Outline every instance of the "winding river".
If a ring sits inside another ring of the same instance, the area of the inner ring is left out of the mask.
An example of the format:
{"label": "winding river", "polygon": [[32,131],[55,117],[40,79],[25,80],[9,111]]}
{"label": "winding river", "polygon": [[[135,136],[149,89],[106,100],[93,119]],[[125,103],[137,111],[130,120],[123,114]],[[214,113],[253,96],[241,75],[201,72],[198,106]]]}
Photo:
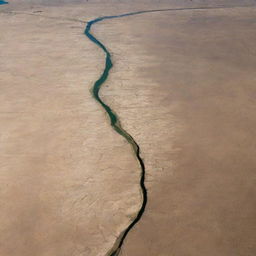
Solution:
{"label": "winding river", "polygon": [[[91,29],[93,25],[99,22],[106,20],[119,18],[146,13],[160,12],[171,11],[194,10],[227,8],[231,7],[220,6],[218,7],[201,7],[179,8],[160,9],[152,10],[140,11],[128,13],[112,16],[105,16],[94,19],[88,22],[87,23],[84,33],[92,42],[102,49],[105,54],[105,66],[103,71],[101,75],[98,79],[94,84],[92,90],[93,96],[96,100],[105,110],[109,117],[112,128],[120,135],[125,138],[127,142],[131,145],[138,161],[141,170],[140,183],[139,181],[142,194],[142,202],[140,208],[137,213],[135,217],[132,221],[127,227],[119,236],[111,249],[108,254],[110,256],[118,256],[120,252],[125,239],[132,228],[138,223],[142,216],[145,210],[147,202],[147,190],[145,186],[145,166],[143,160],[140,155],[140,147],[131,135],[123,128],[117,115],[113,109],[104,102],[101,98],[99,94],[101,87],[107,79],[110,71],[113,66],[111,55],[104,44],[103,44],[91,33]],[[8,1],[0,0],[0,5],[8,4]]]}
{"label": "winding river", "polygon": [[[129,232],[136,224],[141,218],[145,210],[147,202],[147,190],[145,186],[145,166],[143,160],[140,155],[140,147],[131,135],[122,127],[118,116],[111,107],[106,104],[101,98],[99,94],[100,89],[103,84],[107,79],[110,71],[113,66],[110,53],[107,49],[91,32],[91,27],[95,24],[104,20],[119,18],[140,14],[147,13],[175,10],[180,10],[178,9],[161,9],[157,10],[140,11],[123,14],[119,15],[111,16],[105,16],[94,19],[88,22],[84,32],[87,37],[94,43],[104,51],[105,55],[105,66],[103,72],[99,78],[94,84],[92,91],[94,97],[101,105],[104,109],[108,115],[110,120],[111,125],[115,131],[127,140],[127,141],[132,147],[137,159],[141,169],[140,186],[142,194],[142,203],[140,208],[132,222],[128,226],[119,236],[116,241],[109,253],[110,256],[115,256],[119,255],[122,246],[125,239]],[[183,8],[179,9],[183,11]]]}
{"label": "winding river", "polygon": [[[142,202],[140,208],[137,213],[135,217],[132,221],[127,227],[119,236],[111,249],[108,254],[110,256],[118,256],[120,252],[125,239],[132,228],[138,223],[142,216],[145,210],[147,202],[147,190],[145,184],[145,166],[140,154],[140,148],[138,144],[130,134],[123,128],[117,115],[113,109],[104,102],[101,98],[99,94],[101,87],[108,78],[109,73],[113,65],[110,52],[107,50],[106,46],[97,39],[91,32],[92,26],[99,22],[106,20],[119,18],[146,13],[172,11],[195,10],[229,8],[234,8],[231,6],[217,6],[213,7],[200,7],[178,8],[160,9],[141,11],[134,12],[111,16],[105,16],[94,19],[88,22],[84,31],[85,35],[105,53],[105,65],[104,69],[102,73],[98,79],[94,84],[92,88],[92,92],[93,96],[96,100],[105,110],[109,117],[112,128],[120,135],[125,138],[127,142],[131,145],[136,157],[141,170],[140,182],[139,182],[142,194]],[[0,5],[8,4],[8,1],[0,0]]]}
{"label": "winding river", "polygon": [[121,15],[113,16],[107,16],[98,18],[88,22],[85,31],[85,35],[94,43],[104,51],[105,55],[105,67],[103,72],[99,78],[94,84],[92,91],[94,97],[101,105],[104,108],[110,119],[111,125],[115,131],[126,139],[128,143],[130,143],[133,149],[138,161],[140,165],[141,171],[140,185],[143,197],[142,204],[135,218],[130,224],[122,233],[118,238],[112,249],[109,254],[111,256],[117,256],[119,253],[124,240],[128,233],[139,220],[142,216],[146,206],[147,200],[147,191],[145,185],[145,166],[143,161],[140,155],[140,147],[131,135],[127,131],[122,128],[121,124],[117,115],[105,102],[103,102],[99,95],[99,92],[102,85],[107,79],[110,71],[113,66],[112,60],[111,59],[111,55],[107,49],[98,39],[94,37],[90,31],[93,24],[94,24],[103,20],[123,17],[125,16],[134,15],[143,12],[137,12],[135,13],[130,13]]}
{"label": "winding river", "polygon": [[115,131],[127,140],[127,142],[131,145],[139,163],[141,171],[140,184],[142,195],[142,203],[140,208],[136,216],[133,220],[124,231],[120,234],[112,248],[108,254],[110,256],[116,256],[120,253],[123,243],[129,232],[138,222],[141,218],[145,210],[147,202],[147,190],[145,186],[145,166],[143,160],[140,155],[140,147],[131,135],[123,128],[117,115],[113,109],[104,102],[101,98],[99,94],[101,87],[107,79],[110,71],[113,66],[110,53],[107,49],[105,45],[98,40],[91,32],[91,29],[93,25],[99,22],[106,20],[119,18],[146,13],[160,12],[171,11],[196,10],[205,9],[210,9],[227,8],[220,5],[220,7],[201,7],[179,8],[160,9],[152,10],[140,11],[128,13],[112,16],[105,16],[97,18],[87,22],[84,34],[94,43],[104,51],[105,55],[105,66],[103,72],[99,78],[94,84],[92,90],[93,96],[96,100],[104,109],[108,115],[110,120],[111,125]]}

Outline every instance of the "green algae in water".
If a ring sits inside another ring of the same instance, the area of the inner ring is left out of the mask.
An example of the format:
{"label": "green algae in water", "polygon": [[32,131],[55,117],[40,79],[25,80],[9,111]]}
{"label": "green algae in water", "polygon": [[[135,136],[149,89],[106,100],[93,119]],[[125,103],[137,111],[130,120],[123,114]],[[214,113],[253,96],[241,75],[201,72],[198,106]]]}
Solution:
{"label": "green algae in water", "polygon": [[95,23],[107,19],[117,18],[137,14],[142,12],[137,12],[135,13],[131,13],[122,15],[101,17],[94,20],[88,22],[85,31],[85,35],[94,43],[104,51],[105,55],[105,67],[102,74],[99,78],[94,84],[92,91],[94,97],[101,105],[107,113],[110,119],[111,125],[116,132],[125,138],[132,147],[140,166],[141,170],[140,186],[143,197],[142,205],[135,218],[117,239],[113,247],[109,253],[110,256],[118,256],[121,250],[122,245],[125,239],[129,232],[141,218],[145,210],[147,202],[147,191],[145,185],[145,166],[143,161],[140,155],[140,147],[133,138],[127,131],[122,128],[121,124],[117,115],[107,104],[102,101],[99,94],[100,89],[103,84],[107,79],[110,71],[113,66],[112,59],[111,61],[111,56],[106,47],[97,39],[90,33],[91,26]]}

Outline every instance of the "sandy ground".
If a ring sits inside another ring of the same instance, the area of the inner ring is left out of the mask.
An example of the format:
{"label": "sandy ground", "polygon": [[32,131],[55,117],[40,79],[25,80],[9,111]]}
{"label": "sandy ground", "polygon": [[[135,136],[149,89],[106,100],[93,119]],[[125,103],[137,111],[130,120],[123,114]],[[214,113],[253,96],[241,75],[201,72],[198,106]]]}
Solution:
{"label": "sandy ground", "polygon": [[[53,19],[22,14],[5,14],[1,13],[1,24],[8,24],[1,27],[1,117],[1,166],[0,177],[1,181],[0,246],[0,256],[18,256],[41,255],[48,256],[65,255],[69,256],[84,255],[104,255],[112,246],[118,234],[124,229],[140,203],[140,195],[137,181],[139,177],[139,169],[129,145],[112,131],[102,110],[91,97],[89,89],[101,71],[103,63],[103,56],[83,34],[84,24],[67,20],[65,18]],[[51,9],[53,16],[65,15],[58,9]]]}
{"label": "sandy ground", "polygon": [[255,51],[255,8],[231,8],[233,9],[187,11],[147,14],[99,25],[96,30],[99,38],[104,33],[108,34],[106,41],[113,51],[116,67],[108,84],[102,91],[105,100],[118,111],[124,125],[133,135],[141,146],[147,168],[147,185],[149,192],[149,203],[143,219],[131,233],[123,249],[123,255],[163,255],[192,256],[203,255],[255,255],[256,251],[255,241],[256,235],[255,224],[255,168],[256,164],[255,131],[256,124],[255,111],[255,68],[256,64]]}
{"label": "sandy ground", "polygon": [[[199,10],[146,14],[109,21],[96,25],[92,32],[108,46],[113,55],[114,67],[109,80],[102,90],[102,96],[118,113],[124,127],[133,135],[140,145],[146,166],[149,201],[145,214],[141,221],[129,235],[122,251],[122,255],[142,256],[214,256],[231,255],[252,256],[256,254],[255,207],[255,131],[256,125],[255,110],[255,61],[255,19],[256,9],[251,7],[210,10]],[[106,1],[57,1],[15,1],[0,7],[1,32],[0,37],[0,84],[1,88],[0,105],[0,159],[0,204],[0,255],[7,256],[82,256],[106,255],[118,235],[127,225],[138,209],[141,199],[138,185],[139,167],[128,144],[109,127],[108,120],[100,107],[91,97],[89,89],[101,72],[104,62],[102,52],[83,35],[84,21],[100,16],[144,9],[225,4],[231,6],[253,4],[253,1],[113,1],[113,5]]]}

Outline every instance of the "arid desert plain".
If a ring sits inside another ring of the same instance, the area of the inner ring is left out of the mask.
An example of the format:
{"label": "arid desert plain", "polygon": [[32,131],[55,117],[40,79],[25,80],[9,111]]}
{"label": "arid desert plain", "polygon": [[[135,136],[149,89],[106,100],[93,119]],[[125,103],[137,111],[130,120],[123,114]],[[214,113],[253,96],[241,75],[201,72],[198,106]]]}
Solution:
{"label": "arid desert plain", "polygon": [[[250,0],[28,0],[0,1],[0,235],[0,256],[222,256],[256,256],[256,0]],[[104,105],[110,108],[119,119],[123,130],[132,136],[133,141],[112,125]],[[102,75],[106,78],[101,85],[99,95],[103,105],[97,99],[93,86]],[[106,75],[105,58],[110,54],[113,66]],[[89,23],[100,17],[128,14],[134,15],[107,18],[95,23]],[[84,33],[90,24],[91,37]],[[134,144],[133,139],[140,150],[138,158]],[[147,202],[143,191],[144,185],[147,193]],[[145,181],[143,177],[143,163],[145,167]]]}

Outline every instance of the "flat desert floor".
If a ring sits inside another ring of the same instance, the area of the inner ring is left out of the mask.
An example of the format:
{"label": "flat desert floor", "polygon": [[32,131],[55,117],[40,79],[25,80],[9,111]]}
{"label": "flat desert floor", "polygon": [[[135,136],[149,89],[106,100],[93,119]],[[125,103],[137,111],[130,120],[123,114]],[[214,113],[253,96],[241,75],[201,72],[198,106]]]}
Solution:
{"label": "flat desert floor", "polygon": [[202,1],[171,0],[153,1],[33,0],[10,0],[8,5],[0,5],[0,86],[1,90],[0,101],[0,256],[99,256],[108,255],[120,233],[131,223],[140,208],[142,198],[139,183],[141,169],[130,145],[111,128],[107,115],[91,94],[90,89],[102,73],[104,66],[104,53],[83,34],[87,21],[104,15],[116,15],[135,11],[157,9],[173,9],[168,11],[141,14],[103,21],[93,26],[92,32],[111,52],[114,65],[109,77],[100,92],[102,98],[118,115],[124,128],[131,134],[140,146],[146,169],[146,185],[148,193],[148,204],[141,219],[126,237],[120,256],[256,256],[256,157],[256,72],[256,6],[253,0]]}

